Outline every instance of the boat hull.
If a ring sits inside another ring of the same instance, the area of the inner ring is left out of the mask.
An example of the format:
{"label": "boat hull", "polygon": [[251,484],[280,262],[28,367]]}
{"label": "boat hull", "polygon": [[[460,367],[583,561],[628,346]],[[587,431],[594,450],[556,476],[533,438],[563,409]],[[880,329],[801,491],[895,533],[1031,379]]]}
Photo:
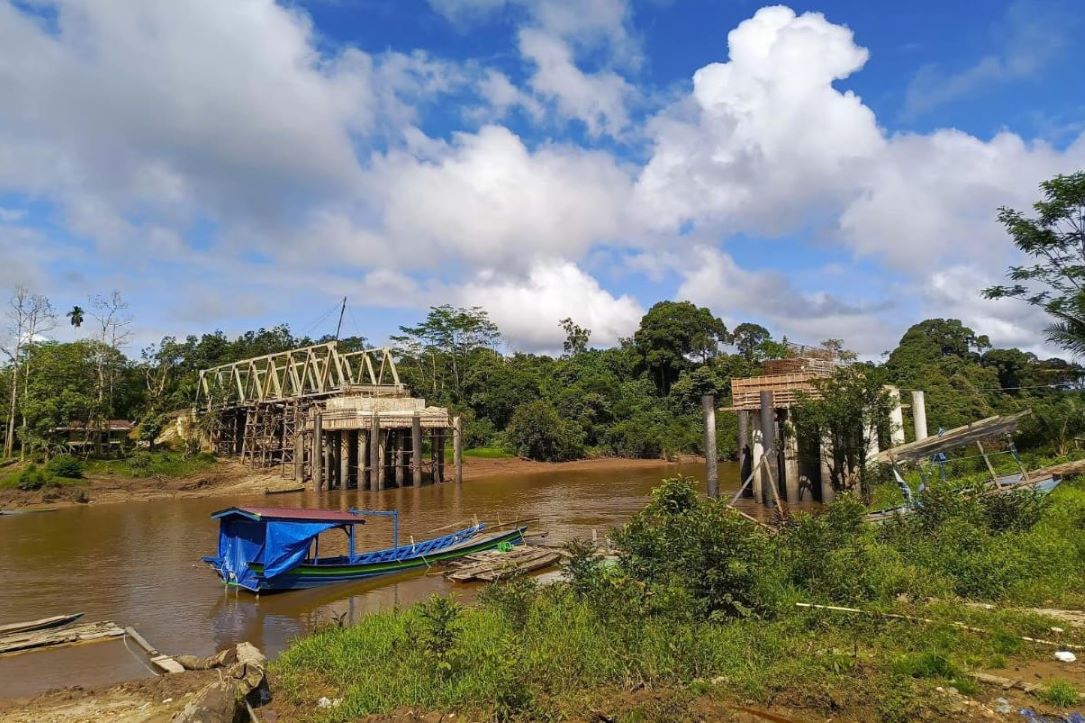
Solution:
{"label": "boat hull", "polygon": [[356,581],[405,572],[492,549],[504,543],[517,544],[522,542],[526,526],[500,533],[469,540],[460,545],[432,553],[393,561],[364,564],[302,564],[287,572],[269,579],[262,577],[262,565],[251,564],[251,569],[257,576],[257,583],[252,586],[240,584],[232,580],[226,582],[230,586],[260,594],[313,588],[333,584]]}

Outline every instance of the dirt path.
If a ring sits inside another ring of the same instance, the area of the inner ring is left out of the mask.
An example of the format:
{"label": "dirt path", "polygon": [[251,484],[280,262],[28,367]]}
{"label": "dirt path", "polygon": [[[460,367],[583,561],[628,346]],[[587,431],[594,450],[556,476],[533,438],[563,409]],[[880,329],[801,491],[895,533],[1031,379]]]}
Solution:
{"label": "dirt path", "polygon": [[[284,479],[278,470],[254,470],[235,460],[221,460],[211,468],[192,475],[177,478],[157,477],[142,478],[110,477],[88,478],[75,485],[30,491],[11,489],[0,490],[0,511],[31,511],[87,504],[111,504],[127,502],[196,497],[253,495],[271,491],[291,490],[297,487],[293,480]],[[494,459],[467,457],[464,461],[464,481],[469,481],[500,476],[580,470],[621,470],[651,468],[665,469],[674,464],[663,460],[608,458],[587,459],[558,463],[539,462],[517,458]]]}

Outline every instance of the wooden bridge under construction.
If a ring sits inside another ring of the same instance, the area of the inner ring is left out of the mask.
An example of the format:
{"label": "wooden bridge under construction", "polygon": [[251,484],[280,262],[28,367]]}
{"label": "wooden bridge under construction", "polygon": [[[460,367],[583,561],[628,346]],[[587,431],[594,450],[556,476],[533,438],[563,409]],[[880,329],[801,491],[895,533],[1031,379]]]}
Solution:
{"label": "wooden bridge under construction", "polygon": [[302,484],[311,481],[316,490],[355,488],[377,490],[392,486],[446,481],[445,459],[446,441],[451,431],[453,451],[453,481],[462,481],[462,430],[460,418],[451,416],[446,408],[427,406],[424,399],[412,397],[400,378],[389,348],[341,351],[335,341],[242,360],[200,371],[195,413],[210,416],[210,438],[217,454],[238,456],[252,468],[279,468],[283,476]]}

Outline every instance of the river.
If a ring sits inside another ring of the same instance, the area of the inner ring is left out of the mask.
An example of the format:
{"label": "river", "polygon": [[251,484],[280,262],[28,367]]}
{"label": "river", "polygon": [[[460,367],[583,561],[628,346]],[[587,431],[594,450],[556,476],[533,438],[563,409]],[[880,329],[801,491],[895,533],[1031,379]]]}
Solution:
{"label": "river", "polygon": [[[82,610],[85,621],[109,620],[138,629],[158,650],[205,655],[245,639],[273,655],[316,626],[340,620],[348,623],[367,613],[414,602],[434,594],[455,591],[465,599],[474,597],[473,587],[449,584],[442,576],[421,571],[380,579],[259,597],[227,590],[199,558],[216,550],[218,525],[208,517],[213,511],[234,505],[301,507],[400,509],[402,540],[434,536],[475,517],[487,522],[538,518],[529,532],[547,532],[553,541],[602,534],[640,510],[661,478],[681,473],[703,479],[704,465],[662,465],[655,467],[572,470],[497,476],[468,482],[370,492],[349,491],[250,497],[209,497],[73,507],[51,512],[0,517],[0,624]],[[129,650],[135,643],[114,641],[0,657],[0,697],[24,696],[56,687],[104,685],[151,675],[144,657]],[[374,517],[359,540],[359,548],[390,545],[391,524]],[[739,472],[734,464],[720,464],[721,488],[735,490]]]}

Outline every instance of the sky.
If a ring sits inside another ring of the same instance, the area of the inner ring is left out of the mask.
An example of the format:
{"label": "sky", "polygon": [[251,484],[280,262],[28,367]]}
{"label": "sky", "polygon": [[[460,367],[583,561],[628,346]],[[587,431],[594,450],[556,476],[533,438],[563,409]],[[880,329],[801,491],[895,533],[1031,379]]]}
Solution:
{"label": "sky", "polygon": [[[631,335],[645,311],[660,299],[683,299],[707,306],[730,326],[749,320],[802,344],[836,337],[868,359],[893,348],[909,325],[930,317],[957,317],[998,344],[1044,353],[1043,315],[1019,302],[981,297],[1020,258],[996,219],[998,207],[1029,208],[1043,179],[1085,169],[1085,44],[1085,4],[1070,0],[868,2],[831,0],[771,6],[740,0],[192,0],[182,3],[127,0],[0,0],[0,296],[21,284],[48,296],[60,313],[118,289],[131,305],[132,352],[164,336],[287,324],[299,335],[334,333],[341,297],[349,299],[342,330],[379,344],[437,304],[483,307],[501,328],[509,351],[560,351],[565,316],[592,330],[592,345],[604,346]],[[58,326],[53,337],[71,339],[84,331]]]}

